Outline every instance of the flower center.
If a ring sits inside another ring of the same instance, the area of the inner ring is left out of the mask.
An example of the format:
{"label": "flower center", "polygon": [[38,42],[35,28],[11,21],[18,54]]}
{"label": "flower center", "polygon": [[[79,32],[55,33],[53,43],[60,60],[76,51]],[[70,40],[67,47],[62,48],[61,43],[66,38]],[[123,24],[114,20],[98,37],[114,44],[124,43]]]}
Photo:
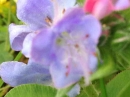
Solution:
{"label": "flower center", "polygon": [[66,64],[68,64],[68,61],[69,59],[74,60],[72,61],[76,64],[81,64],[81,57],[83,62],[84,61],[86,63],[85,61],[87,61],[88,57],[87,49],[86,48],[83,40],[81,36],[80,38],[80,34],[79,36],[70,35],[72,34],[65,32],[63,33],[62,33],[61,37],[56,40],[56,44],[61,47],[64,51],[62,52],[64,52],[64,56],[63,59]]}

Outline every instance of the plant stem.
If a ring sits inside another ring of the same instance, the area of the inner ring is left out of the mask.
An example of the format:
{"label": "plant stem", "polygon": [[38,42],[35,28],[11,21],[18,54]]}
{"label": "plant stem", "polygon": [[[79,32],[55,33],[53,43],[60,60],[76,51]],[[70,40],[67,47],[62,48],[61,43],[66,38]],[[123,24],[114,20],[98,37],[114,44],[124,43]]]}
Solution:
{"label": "plant stem", "polygon": [[16,57],[15,57],[14,61],[19,61],[22,56],[22,53],[20,51]]}
{"label": "plant stem", "polygon": [[8,85],[0,89],[0,93],[1,91],[0,96],[1,97],[3,97],[11,87]]}
{"label": "plant stem", "polygon": [[[11,21],[11,2],[8,9],[8,19],[6,24],[9,25]],[[10,50],[9,41],[9,36],[8,38],[9,34],[7,32],[8,35],[6,37],[5,46],[5,50],[8,51]]]}
{"label": "plant stem", "polygon": [[107,94],[105,84],[103,78],[101,78],[100,81],[100,85],[102,96],[103,97],[107,97]]}

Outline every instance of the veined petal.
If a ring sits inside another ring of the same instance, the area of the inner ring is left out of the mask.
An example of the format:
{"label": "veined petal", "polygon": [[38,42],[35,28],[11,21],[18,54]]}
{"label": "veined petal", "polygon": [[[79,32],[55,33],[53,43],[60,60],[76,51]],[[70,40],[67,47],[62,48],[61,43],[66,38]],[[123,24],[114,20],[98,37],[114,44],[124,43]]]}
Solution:
{"label": "veined petal", "polygon": [[0,65],[0,75],[3,80],[4,81],[10,85],[14,87],[15,86],[23,84],[32,83],[46,84],[50,84],[51,83],[51,79],[48,69],[44,68],[42,65],[36,64],[30,64],[26,65],[26,64],[19,62],[13,61],[11,62],[5,62]]}
{"label": "veined petal", "polygon": [[30,26],[31,28],[36,30],[41,28],[49,26],[48,19],[49,20],[50,20],[49,22],[52,22],[53,16],[53,8],[52,1],[50,0],[38,0],[40,1],[34,0],[18,0],[17,5],[17,17],[24,22]]}
{"label": "veined petal", "polygon": [[[79,81],[79,80],[82,76],[83,75],[81,70],[80,67],[79,67],[75,65],[70,63],[71,64],[69,64],[69,60],[68,63],[69,65],[63,64],[61,63],[63,62],[58,61],[56,63],[55,61],[52,65],[51,63],[50,70],[50,71],[54,85],[56,88],[63,88],[73,84],[78,81]],[[61,61],[63,61],[62,59]]]}
{"label": "veined petal", "polygon": [[9,26],[9,30],[10,42],[12,49],[13,49],[17,51],[21,50],[23,46],[23,42],[27,34],[28,34],[33,31],[27,26],[25,25],[20,25],[10,24]]}

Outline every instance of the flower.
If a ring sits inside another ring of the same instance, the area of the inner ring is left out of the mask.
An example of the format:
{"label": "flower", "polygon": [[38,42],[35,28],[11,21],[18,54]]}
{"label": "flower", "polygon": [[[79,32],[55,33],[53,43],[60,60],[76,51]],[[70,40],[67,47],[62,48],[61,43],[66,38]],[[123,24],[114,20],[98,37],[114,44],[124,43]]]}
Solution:
{"label": "flower", "polygon": [[99,21],[95,19],[92,15],[88,15],[86,16],[82,9],[78,8],[76,8],[71,11],[65,14],[61,21],[60,21],[55,25],[54,25],[52,29],[44,29],[38,32],[36,33],[38,33],[34,38],[32,42],[32,46],[30,55],[32,56],[30,58],[37,62],[41,63],[45,63],[49,65],[50,67],[50,71],[55,87],[60,88],[64,88],[62,87],[68,86],[78,81],[79,81],[80,78],[84,76],[86,79],[86,83],[89,83],[89,78],[90,74],[95,68],[97,63],[97,59],[95,55],[96,51],[96,47],[101,31],[101,27]]}
{"label": "flower", "polygon": [[21,84],[34,83],[44,84],[49,85],[51,82],[51,77],[49,72],[48,67],[47,67],[43,65],[37,64],[31,61],[28,62],[28,65],[25,64],[21,62],[11,61],[9,62],[3,62],[0,67],[0,74],[2,79],[7,83],[13,87],[14,87]]}
{"label": "flower", "polygon": [[[57,88],[64,88],[73,84],[79,81],[83,76],[85,79],[87,85],[89,82],[89,78],[91,73],[95,70],[97,63],[96,49],[101,32],[101,27],[100,23],[96,18],[91,15],[86,15],[82,8],[76,7],[68,10],[62,15],[64,10],[56,12],[60,15],[55,17],[53,21],[53,8],[52,3],[57,7],[55,3],[59,3],[61,0],[58,2],[47,0],[42,0],[38,2],[35,0],[19,0],[17,6],[18,10],[17,14],[18,18],[25,22],[27,25],[17,25],[11,24],[9,29],[11,38],[10,36],[11,43],[13,48],[17,50],[21,50],[28,58],[29,56],[29,61],[27,65],[23,63],[17,62],[6,62],[1,64],[0,69],[0,73],[1,77],[4,81],[12,86],[16,86],[22,84],[30,83],[34,83],[51,84]],[[68,6],[60,6],[66,9],[72,5],[71,2],[66,0],[66,2],[70,2]],[[66,3],[61,3],[64,4]]]}
{"label": "flower", "polygon": [[77,0],[71,0],[71,2],[68,0],[40,0],[38,3],[37,0],[18,0],[17,3],[17,15],[18,19],[19,19],[25,23],[25,25],[20,25],[10,24],[9,28],[10,42],[12,49],[16,51],[19,51],[23,49],[23,42],[25,38],[29,33],[34,32],[38,30],[43,28],[47,28],[54,24],[57,20],[61,20],[60,19],[64,13],[68,8],[73,7],[76,1]]}
{"label": "flower", "polygon": [[96,18],[101,19],[109,14],[113,11],[116,11],[125,9],[129,7],[130,7],[130,1],[128,0],[86,0],[86,2],[84,6],[85,13],[86,12],[88,12],[94,15]]}

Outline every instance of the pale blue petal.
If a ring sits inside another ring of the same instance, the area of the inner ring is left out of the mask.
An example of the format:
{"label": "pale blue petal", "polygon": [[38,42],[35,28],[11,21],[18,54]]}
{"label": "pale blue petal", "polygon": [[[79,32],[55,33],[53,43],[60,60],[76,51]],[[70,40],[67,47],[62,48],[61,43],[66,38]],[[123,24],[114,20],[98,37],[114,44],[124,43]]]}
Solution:
{"label": "pale blue petal", "polygon": [[20,25],[10,24],[9,27],[9,31],[10,43],[13,50],[17,51],[21,50],[23,46],[23,42],[27,34],[28,34],[33,31],[27,26],[25,25]]}
{"label": "pale blue petal", "polygon": [[95,71],[97,66],[98,60],[96,55],[93,54],[95,53],[91,54],[90,53],[89,60],[89,64],[88,64],[90,69],[92,72]]}
{"label": "pale blue petal", "polygon": [[17,5],[17,17],[24,22],[30,26],[31,28],[36,30],[41,28],[49,26],[48,22],[47,21],[48,17],[50,21],[51,20],[53,19],[53,8],[52,1],[50,0],[18,0]]}
{"label": "pale blue petal", "polygon": [[80,94],[80,88],[79,84],[77,84],[67,93],[69,97],[75,97]]}
{"label": "pale blue petal", "polygon": [[41,65],[33,63],[27,65],[23,63],[19,62],[11,61],[13,62],[5,62],[0,65],[0,75],[3,81],[14,87],[15,86],[23,84],[33,83],[46,84],[50,84],[51,82],[51,77],[49,73],[48,69],[47,69]]}
{"label": "pale blue petal", "polygon": [[36,35],[36,33],[29,33],[24,40],[23,43],[22,53],[27,57],[30,58],[31,54],[32,45],[33,39]]}
{"label": "pale blue petal", "polygon": [[58,5],[61,6],[66,9],[73,7],[76,3],[76,0],[58,0],[56,1],[60,4]]}
{"label": "pale blue petal", "polygon": [[55,63],[50,66],[50,71],[54,85],[56,88],[64,88],[75,83],[80,80],[80,79],[83,75],[83,74],[79,66],[75,66],[74,64],[70,64],[68,68],[68,66],[64,66],[66,65],[59,62],[53,62]]}
{"label": "pale blue petal", "polygon": [[40,30],[36,36],[35,36],[33,40],[31,54],[31,58],[36,61],[39,62],[46,64],[50,65],[49,64],[52,60],[50,59],[56,56],[52,53],[52,52],[54,44],[53,46],[53,44],[54,40],[53,42],[54,38],[54,33],[51,32],[50,29],[44,29]]}

